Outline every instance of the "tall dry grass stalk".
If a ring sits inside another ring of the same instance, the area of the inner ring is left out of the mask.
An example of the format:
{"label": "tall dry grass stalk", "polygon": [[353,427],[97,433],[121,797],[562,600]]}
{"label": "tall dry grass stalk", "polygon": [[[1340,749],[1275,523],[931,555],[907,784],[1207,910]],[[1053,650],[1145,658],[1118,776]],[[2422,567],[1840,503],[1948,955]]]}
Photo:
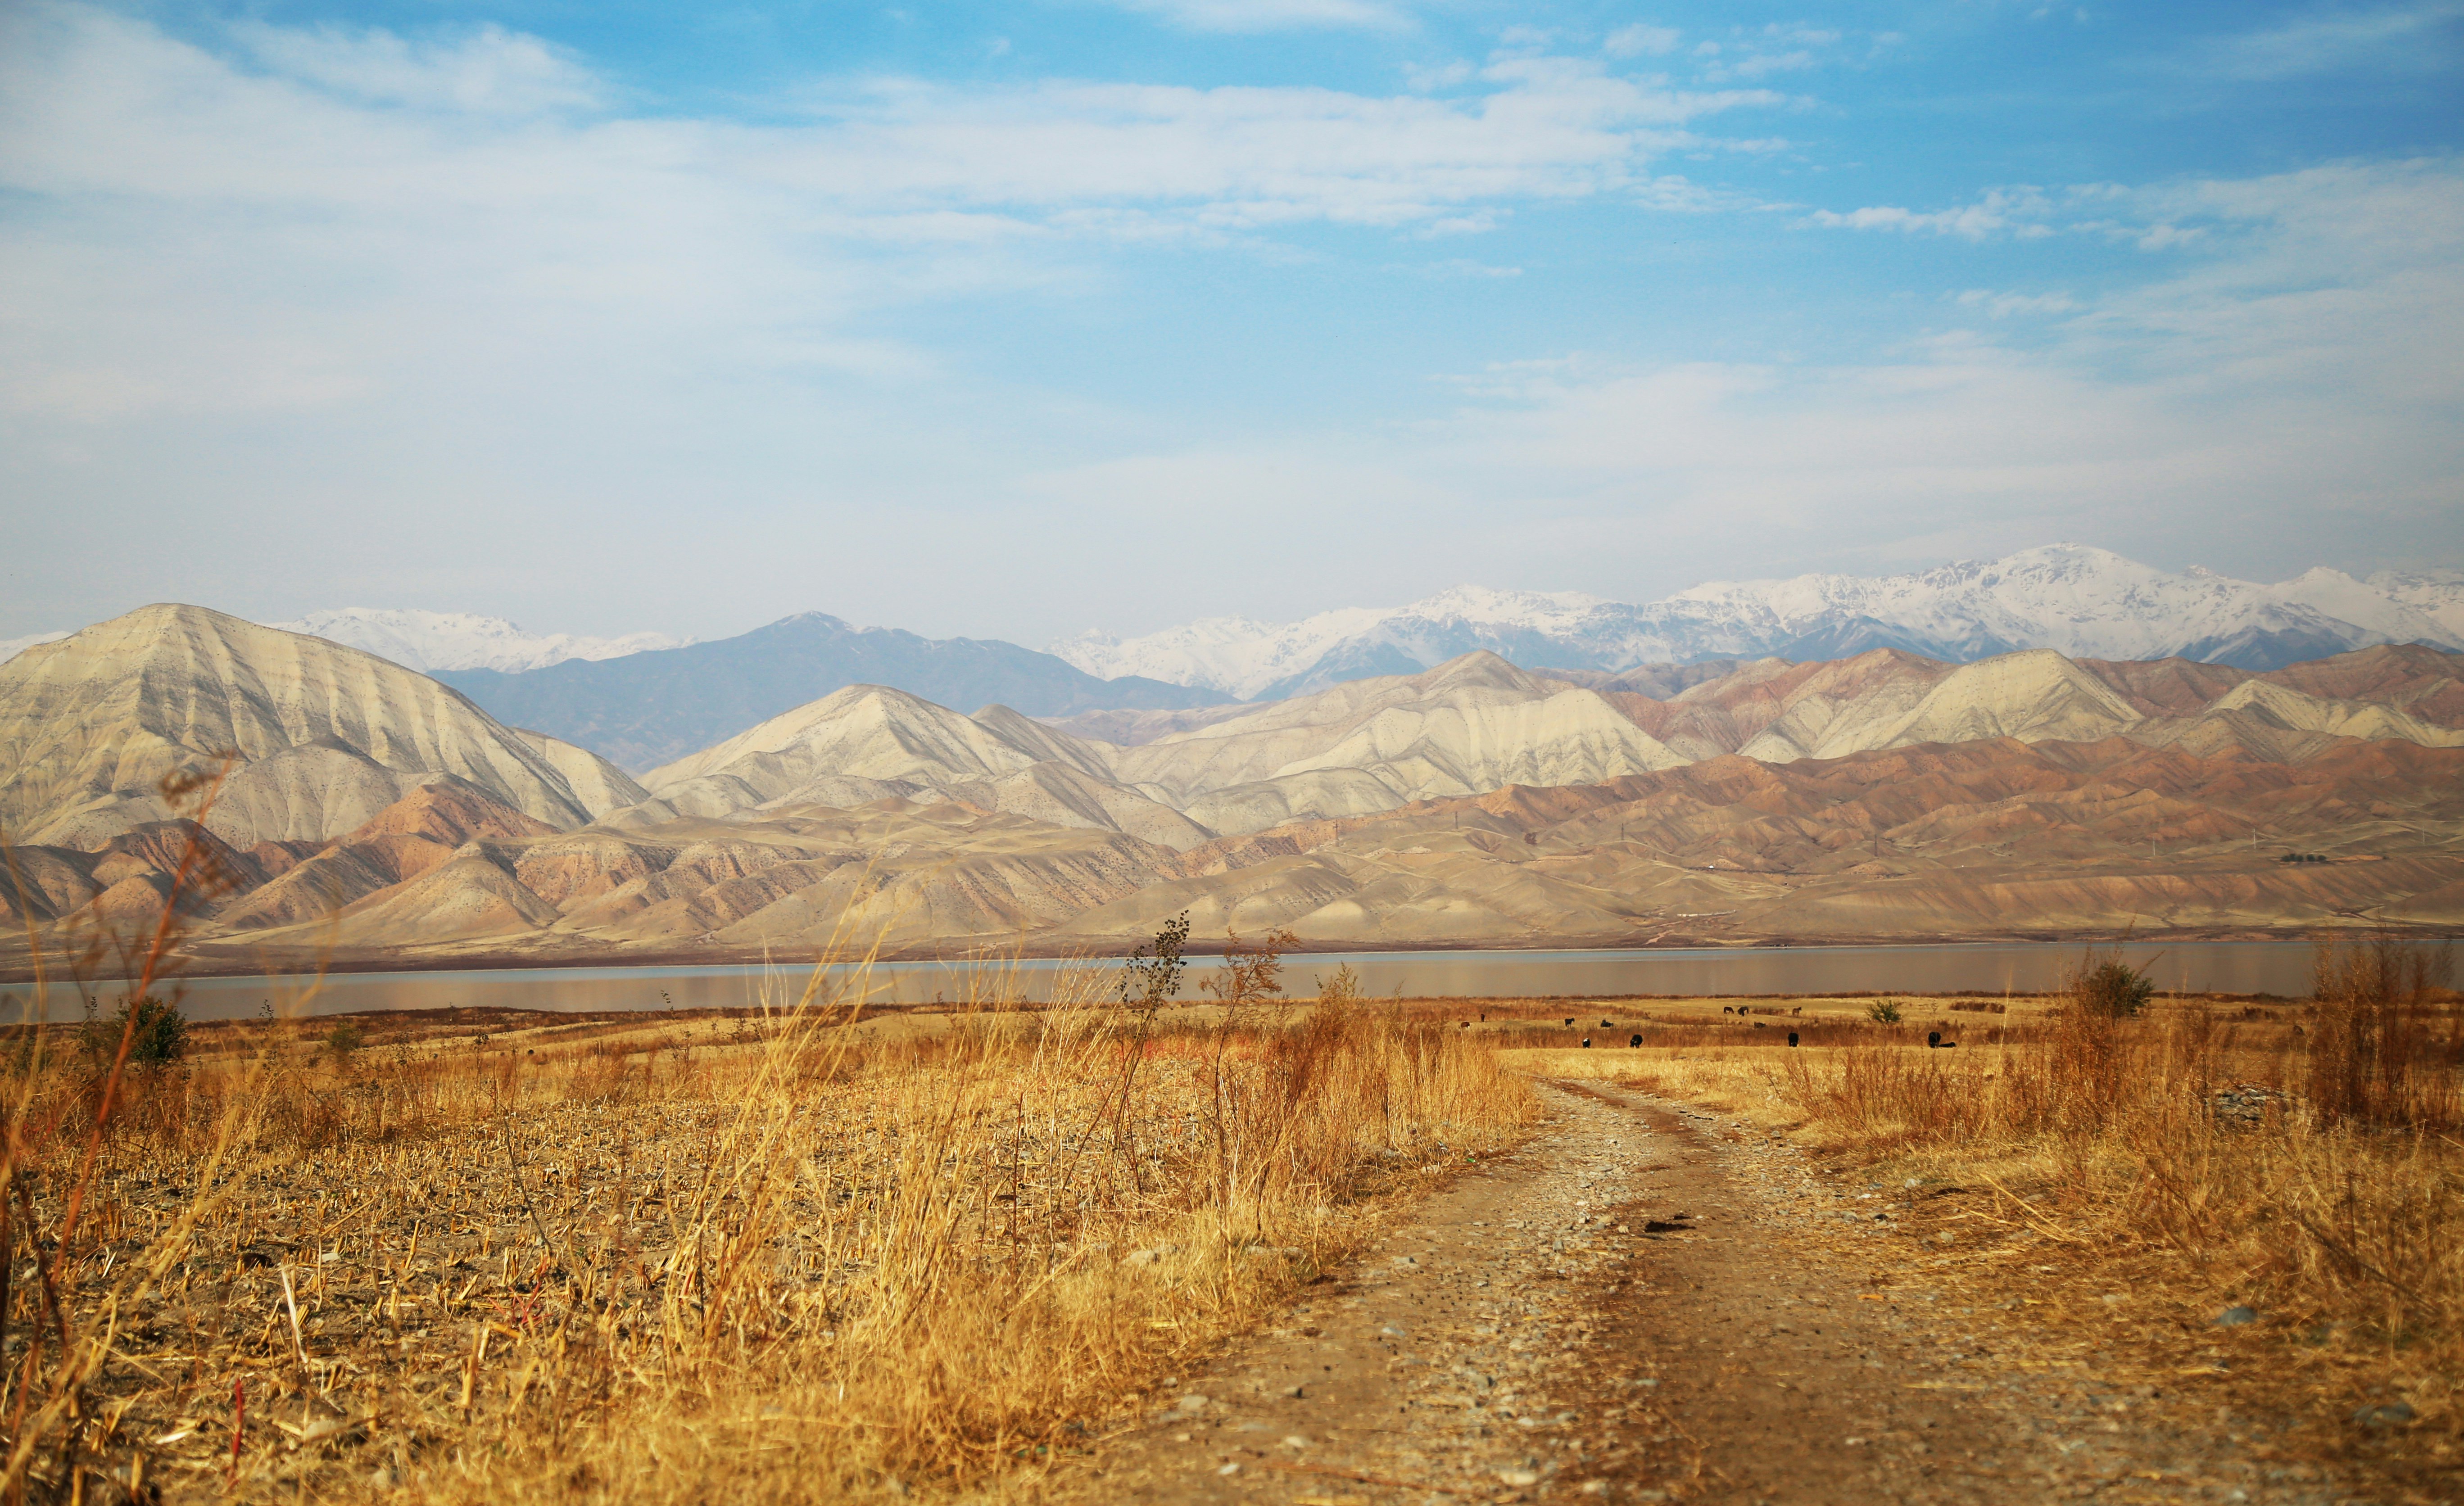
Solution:
{"label": "tall dry grass stalk", "polygon": [[238,1031],[234,1050],[122,1079],[81,1137],[92,1076],[39,1021],[8,1065],[12,1195],[1,1413],[10,1500],[118,1499],[167,1482],[181,1495],[357,1496],[377,1486],[428,1501],[787,1499],[993,1487],[1075,1451],[1143,1390],[1367,1237],[1382,1193],[1511,1137],[1534,1110],[1529,1091],[1480,1046],[1335,987],[1311,1008],[1277,1014],[1123,1007],[1090,968],[1033,1013],[994,1007],[1015,993],[998,973],[935,1035],[869,1027],[861,968],[844,987],[772,976],[755,1017],[560,1043],[558,1034],[395,1038],[371,1019],[356,1051],[277,1021]]}

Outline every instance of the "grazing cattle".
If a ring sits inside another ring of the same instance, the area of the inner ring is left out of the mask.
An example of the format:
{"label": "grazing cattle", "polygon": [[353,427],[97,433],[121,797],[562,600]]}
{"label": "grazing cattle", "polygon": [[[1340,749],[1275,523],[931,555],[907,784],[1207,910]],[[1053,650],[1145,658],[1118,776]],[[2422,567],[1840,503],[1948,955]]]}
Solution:
{"label": "grazing cattle", "polygon": [[1791,1009],[1791,1016],[1801,1015],[1801,1006]]}
{"label": "grazing cattle", "polygon": [[1614,1022],[1607,1019],[1600,1020],[1600,1028],[1605,1029],[1614,1028]]}
{"label": "grazing cattle", "polygon": [[1574,1017],[1567,1017],[1563,1020],[1563,1024],[1570,1027],[1575,1023]]}
{"label": "grazing cattle", "polygon": [[1631,1047],[1639,1047],[1642,1044],[1643,1037],[1639,1033],[1632,1035],[1629,1043]]}
{"label": "grazing cattle", "polygon": [[1592,1043],[1591,1037],[1587,1037],[1581,1038],[1581,1047],[1587,1049],[1591,1047]]}
{"label": "grazing cattle", "polygon": [[1927,1038],[1928,1049],[1955,1049],[1958,1043],[1954,1041],[1944,1041],[1940,1031],[1928,1032]]}
{"label": "grazing cattle", "polygon": [[1793,1031],[1788,1034],[1788,1045],[1793,1048],[1799,1045],[1799,1036],[1797,1032]]}
{"label": "grazing cattle", "polygon": [[1723,1006],[1722,1011],[1723,1015],[1731,1015],[1736,1012],[1729,1006]]}

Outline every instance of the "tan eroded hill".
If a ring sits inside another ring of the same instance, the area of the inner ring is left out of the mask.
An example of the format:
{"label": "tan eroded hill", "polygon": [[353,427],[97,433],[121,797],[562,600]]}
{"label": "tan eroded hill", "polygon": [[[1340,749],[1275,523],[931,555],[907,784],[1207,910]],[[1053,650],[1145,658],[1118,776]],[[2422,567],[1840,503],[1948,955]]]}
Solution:
{"label": "tan eroded hill", "polygon": [[503,728],[443,685],[373,655],[190,606],[158,605],[140,609],[0,664],[0,829],[19,841],[93,850],[126,831],[171,815],[156,787],[172,771],[210,766],[219,753],[232,750],[239,760],[208,823],[219,837],[242,848],[266,840],[321,840],[355,828],[412,790],[440,776],[458,780],[554,827],[577,827],[637,791],[622,774],[584,751]]}
{"label": "tan eroded hill", "polygon": [[[1287,926],[1322,947],[1638,945],[1785,938],[1856,940],[2172,933],[2250,935],[2350,924],[2464,925],[2464,750],[2346,739],[2299,764],[2109,739],[2088,742],[1983,740],[1770,764],[1733,754],[1586,786],[1521,787],[1221,838],[1179,853],[1112,831],[1055,824],[953,801],[885,800],[857,809],[781,808],[724,820],[686,818],[647,832],[605,826],[555,834],[465,791],[427,791],[277,875],[252,854],[226,851],[236,891],[192,909],[208,954],[219,944],[441,959],[795,954],[839,942],[928,955],[970,949],[1116,951],[1185,908],[1201,937]],[[184,833],[167,824],[129,835],[106,855],[34,847],[23,853],[30,912],[102,927],[159,914],[164,862]]]}
{"label": "tan eroded hill", "polygon": [[1218,832],[1248,832],[1299,817],[1367,814],[1418,799],[1473,793],[1512,783],[1558,784],[1590,782],[1685,762],[1597,692],[1533,675],[1485,650],[1464,656],[1420,674],[1360,680],[1113,753],[1113,775],[1176,805]]}
{"label": "tan eroded hill", "polygon": [[848,687],[648,775],[649,800],[613,816],[610,823],[629,830],[648,830],[678,818],[729,819],[800,806],[856,807],[887,798],[957,800],[986,811],[1009,812],[1052,824],[1120,832],[1175,848],[1194,845],[1213,836],[1176,810],[1111,778],[1104,745],[1089,744],[997,706],[969,717],[886,687]]}

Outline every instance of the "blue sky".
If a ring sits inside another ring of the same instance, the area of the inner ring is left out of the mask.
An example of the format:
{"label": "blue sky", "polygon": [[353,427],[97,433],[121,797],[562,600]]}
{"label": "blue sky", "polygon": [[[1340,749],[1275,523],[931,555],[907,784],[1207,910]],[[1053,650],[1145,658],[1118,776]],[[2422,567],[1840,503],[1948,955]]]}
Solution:
{"label": "blue sky", "polygon": [[0,501],[10,533],[0,637],[88,622],[152,599],[195,600],[268,620],[343,603],[488,610],[543,630],[729,633],[791,611],[1038,643],[1076,630],[1404,600],[1458,580],[1647,600],[1708,578],[1895,569],[2067,538],[2263,579],[2331,565],[2463,564],[2464,5],[1496,6],[1369,0],[1021,0],[1005,6],[13,6],[0,18]]}

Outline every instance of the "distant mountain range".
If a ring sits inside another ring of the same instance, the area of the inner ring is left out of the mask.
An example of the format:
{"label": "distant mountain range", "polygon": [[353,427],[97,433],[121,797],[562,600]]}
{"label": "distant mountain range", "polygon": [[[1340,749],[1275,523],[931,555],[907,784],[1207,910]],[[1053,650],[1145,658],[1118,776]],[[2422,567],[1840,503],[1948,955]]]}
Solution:
{"label": "distant mountain range", "polygon": [[421,672],[478,668],[513,673],[542,668],[571,660],[598,661],[678,646],[687,642],[657,632],[638,632],[610,638],[528,633],[508,620],[470,613],[353,607],[314,612],[295,621],[265,624],[286,631],[311,635],[376,654]]}
{"label": "distant mountain range", "polygon": [[[1184,909],[1204,938],[1288,925],[1309,945],[1551,946],[1705,940],[2250,932],[2356,922],[2452,928],[2464,914],[2464,654],[2387,644],[2265,672],[2179,659],[2099,662],[2035,648],[1959,665],[1883,647],[1835,661],[1533,672],[1479,650],[1411,676],[1375,677],[1225,714],[1082,712],[1062,727],[992,705],[969,715],[879,684],[839,688],[634,780],[583,748],[505,725],[437,681],[370,653],[191,607],[145,607],[0,665],[1,971],[31,967],[21,936],[61,947],[144,933],[175,893],[214,965],[261,971],[270,958],[476,964],[799,954],[848,937],[911,956],[1015,946],[1050,953],[1123,949]],[[221,760],[237,761],[202,825],[217,882],[198,892],[173,883],[196,829],[164,799],[162,775]],[[729,667],[713,644],[508,676],[533,683],[646,664]],[[894,636],[795,619],[807,651],[913,653]],[[982,652],[953,663],[1006,674],[1015,662]]]}
{"label": "distant mountain range", "polygon": [[1284,625],[1235,618],[1209,619],[1124,641],[1093,632],[1051,645],[1054,653],[1094,675],[1137,674],[1246,699],[1277,699],[1368,675],[1412,673],[1469,651],[1487,649],[1529,668],[1619,671],[1642,665],[1772,656],[1807,662],[1891,647],[1948,662],[1969,662],[2025,648],[2050,648],[2078,659],[2142,660],[2175,656],[2261,671],[2377,644],[2412,643],[2464,649],[2464,571],[2383,572],[2364,581],[2323,567],[2271,586],[2197,570],[2171,575],[2101,549],[2061,543],[1988,560],[1885,578],[1815,574],[1787,579],[1708,583],[1643,606],[1567,593],[1505,592],[1464,585],[1397,609],[1339,609]]}
{"label": "distant mountain range", "polygon": [[1054,656],[998,641],[927,639],[899,629],[859,628],[818,611],[790,617],[741,636],[602,660],[574,659],[516,674],[482,667],[431,671],[500,720],[589,747],[629,769],[644,770],[676,759],[850,685],[889,686],[943,706],[970,709],[999,703],[1031,716],[1065,716],[1096,709],[1176,709],[1210,705],[1222,697],[1210,690],[1130,676],[1099,679]]}

